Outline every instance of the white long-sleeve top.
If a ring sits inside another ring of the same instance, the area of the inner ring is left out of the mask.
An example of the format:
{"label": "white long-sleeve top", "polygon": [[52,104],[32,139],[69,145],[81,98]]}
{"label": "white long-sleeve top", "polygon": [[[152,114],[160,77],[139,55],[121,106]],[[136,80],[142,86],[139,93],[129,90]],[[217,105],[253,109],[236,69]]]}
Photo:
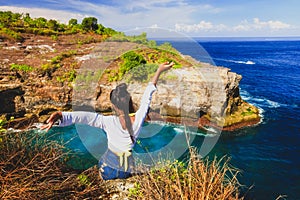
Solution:
{"label": "white long-sleeve top", "polygon": [[[109,116],[105,116],[101,114],[93,112],[77,111],[72,112],[62,112],[62,119],[59,124],[59,126],[68,126],[75,123],[80,124],[85,124],[103,129],[107,133],[108,147],[111,151],[118,153],[127,151],[132,149],[134,145],[131,140],[130,135],[128,131],[123,129],[120,122],[118,117],[114,115]],[[157,90],[153,83],[149,83],[144,93],[141,101],[140,106],[135,115],[135,119],[132,125],[133,129],[133,136],[135,140],[138,136],[147,113],[151,102],[153,92]]]}

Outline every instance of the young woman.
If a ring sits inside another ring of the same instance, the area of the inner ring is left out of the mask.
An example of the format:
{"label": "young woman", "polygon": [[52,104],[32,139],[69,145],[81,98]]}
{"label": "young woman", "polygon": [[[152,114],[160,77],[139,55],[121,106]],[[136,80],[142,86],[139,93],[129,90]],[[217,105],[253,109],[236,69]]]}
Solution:
{"label": "young woman", "polygon": [[117,86],[110,94],[110,99],[114,110],[116,114],[109,116],[105,116],[101,114],[90,112],[83,112],[79,111],[73,112],[61,112],[59,111],[52,114],[45,125],[40,128],[48,131],[56,121],[59,121],[59,126],[67,126],[76,123],[85,124],[103,129],[107,133],[108,149],[101,158],[99,162],[99,171],[101,176],[105,180],[130,177],[134,172],[134,160],[131,152],[134,145],[139,134],[150,105],[153,93],[156,89],[156,85],[160,75],[163,72],[170,69],[174,64],[173,62],[167,63],[160,64],[156,72],[151,81],[148,85],[143,95],[139,108],[135,114],[135,118],[132,122],[129,113],[129,104],[131,97],[127,90],[127,85],[123,83]]}

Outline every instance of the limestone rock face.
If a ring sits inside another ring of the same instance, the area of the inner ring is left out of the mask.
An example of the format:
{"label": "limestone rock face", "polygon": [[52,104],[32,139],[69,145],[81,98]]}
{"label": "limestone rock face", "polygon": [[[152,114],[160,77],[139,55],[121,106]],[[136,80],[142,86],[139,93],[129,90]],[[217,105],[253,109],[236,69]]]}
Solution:
{"label": "limestone rock face", "polygon": [[[201,67],[191,67],[187,68],[173,69],[161,75],[160,81],[157,85],[157,91],[154,93],[150,107],[151,111],[158,113],[162,116],[168,117],[187,118],[199,119],[201,116],[206,115],[210,117],[210,120],[224,123],[224,117],[236,111],[241,103],[242,100],[239,94],[239,83],[242,76],[232,72],[228,68],[209,66],[203,66]],[[115,83],[110,85],[100,86],[97,99],[94,105],[93,105],[96,111],[105,111],[110,110],[109,93],[116,85]],[[148,83],[135,82],[128,84],[128,89],[132,97],[135,110],[139,107],[140,102],[145,89]]]}
{"label": "limestone rock face", "polygon": [[[198,118],[205,113],[212,117],[216,118],[221,117],[237,108],[241,100],[239,94],[239,81],[241,80],[241,76],[232,72],[227,68],[215,67],[209,66],[211,67],[201,67],[177,69],[172,70],[162,76],[162,81],[158,83],[158,89],[154,95],[152,100],[151,109],[158,112],[164,116]],[[129,85],[133,100],[137,104],[137,106],[146,85],[135,84]]]}

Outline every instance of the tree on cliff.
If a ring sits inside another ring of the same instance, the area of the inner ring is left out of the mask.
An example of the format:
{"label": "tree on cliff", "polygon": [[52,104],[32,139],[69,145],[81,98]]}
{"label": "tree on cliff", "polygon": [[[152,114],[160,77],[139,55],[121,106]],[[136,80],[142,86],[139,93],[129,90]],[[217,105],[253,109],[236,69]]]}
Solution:
{"label": "tree on cliff", "polygon": [[19,26],[20,24],[20,20],[22,15],[18,13],[13,13],[10,11],[0,11],[0,27],[8,27]]}
{"label": "tree on cliff", "polygon": [[78,24],[78,20],[73,18],[69,20],[68,24],[70,27],[74,26]]}
{"label": "tree on cliff", "polygon": [[47,27],[52,30],[57,31],[59,27],[59,23],[55,20],[51,19],[47,22]]}
{"label": "tree on cliff", "polygon": [[98,28],[97,19],[94,17],[88,17],[84,18],[81,25],[82,25],[82,29],[88,31],[96,31]]}
{"label": "tree on cliff", "polygon": [[40,17],[34,20],[34,22],[36,27],[39,28],[45,28],[47,23],[47,19],[43,18],[44,17]]}

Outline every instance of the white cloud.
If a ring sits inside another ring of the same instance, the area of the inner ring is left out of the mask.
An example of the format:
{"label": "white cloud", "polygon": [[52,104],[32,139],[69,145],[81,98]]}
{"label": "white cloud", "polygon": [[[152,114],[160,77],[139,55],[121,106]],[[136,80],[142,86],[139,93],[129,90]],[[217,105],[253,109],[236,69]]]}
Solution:
{"label": "white cloud", "polygon": [[149,27],[150,28],[159,28],[157,24],[154,24]]}
{"label": "white cloud", "polygon": [[288,29],[292,28],[292,25],[276,20],[276,21],[271,20],[267,21],[262,21],[258,18],[254,18],[252,23],[251,23],[246,20],[242,21],[241,24],[234,26],[233,29],[235,31],[242,31],[265,30],[274,31]]}
{"label": "white cloud", "polygon": [[208,22],[203,20],[196,24],[182,24],[176,23],[175,26],[175,30],[180,32],[195,33],[204,31],[205,32],[219,32],[223,31],[227,29],[226,25],[222,24],[215,25],[210,22]]}
{"label": "white cloud", "polygon": [[197,32],[203,30],[208,30],[212,29],[213,25],[212,26],[211,22],[201,21],[200,23],[196,24],[190,24],[192,25],[186,24],[180,24],[176,23],[175,25],[175,29],[176,31],[191,32]]}
{"label": "white cloud", "polygon": [[274,20],[266,21],[262,21],[258,18],[254,18],[252,22],[246,21],[248,20],[243,20],[240,24],[232,26],[221,24],[214,24],[211,22],[205,21],[203,20],[196,24],[192,24],[178,23],[175,24],[175,30],[179,32],[192,33],[224,33],[222,32],[231,33],[229,32],[236,33],[242,32],[247,33],[252,33],[256,31],[262,31],[266,33],[269,32],[273,32],[283,30],[290,30],[293,26],[289,24],[279,21],[272,21]]}

